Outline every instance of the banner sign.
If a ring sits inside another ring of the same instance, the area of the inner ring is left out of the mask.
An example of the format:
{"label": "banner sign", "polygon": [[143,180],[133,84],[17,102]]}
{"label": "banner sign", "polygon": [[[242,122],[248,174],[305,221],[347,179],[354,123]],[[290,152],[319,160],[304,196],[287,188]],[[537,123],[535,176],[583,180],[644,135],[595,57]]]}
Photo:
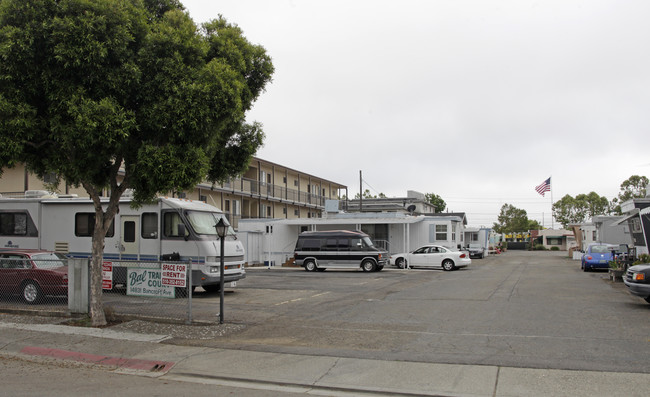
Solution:
{"label": "banner sign", "polygon": [[162,263],[162,285],[180,287],[186,287],[187,264],[166,264]]}
{"label": "banner sign", "polygon": [[127,295],[155,297],[175,298],[175,288],[172,286],[162,285],[162,271],[159,269],[153,269],[147,268],[143,269],[139,268],[127,268]]}
{"label": "banner sign", "polygon": [[103,262],[102,267],[102,289],[107,290],[111,290],[113,287],[112,283],[113,279],[113,266],[111,262]]}

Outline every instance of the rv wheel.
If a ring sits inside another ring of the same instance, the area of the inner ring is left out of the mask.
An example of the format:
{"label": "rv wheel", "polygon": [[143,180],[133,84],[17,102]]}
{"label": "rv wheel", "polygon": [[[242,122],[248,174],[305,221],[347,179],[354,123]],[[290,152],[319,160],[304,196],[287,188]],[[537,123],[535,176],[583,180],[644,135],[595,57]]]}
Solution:
{"label": "rv wheel", "polygon": [[306,271],[312,272],[316,270],[317,270],[316,264],[315,261],[310,259],[304,262],[304,267]]}
{"label": "rv wheel", "polygon": [[367,259],[362,262],[361,266],[364,272],[371,272],[376,270],[376,266],[375,262],[369,259]]}
{"label": "rv wheel", "polygon": [[220,291],[220,285],[218,284],[214,284],[216,285],[203,285],[202,287],[206,292],[211,293],[215,293]]}

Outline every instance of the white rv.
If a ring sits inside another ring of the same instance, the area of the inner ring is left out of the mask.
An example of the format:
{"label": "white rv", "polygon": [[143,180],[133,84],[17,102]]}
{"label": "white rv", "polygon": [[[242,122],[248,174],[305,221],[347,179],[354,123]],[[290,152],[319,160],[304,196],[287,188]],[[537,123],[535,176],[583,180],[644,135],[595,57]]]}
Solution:
{"label": "white rv", "polygon": [[[192,261],[192,286],[200,286],[209,291],[218,291],[220,280],[220,243],[214,226],[220,218],[225,217],[222,211],[204,202],[173,198],[158,198],[154,204],[146,204],[134,210],[128,197],[120,200],[119,211],[106,235],[103,261]],[[92,200],[85,198],[64,198],[51,196],[35,198],[0,198],[0,249],[40,249],[61,252],[71,257],[86,258],[91,256],[92,238],[95,214]],[[232,228],[224,243],[224,282],[234,282],[245,277],[243,245],[236,237]],[[124,284],[126,277],[126,267],[113,267],[113,284]]]}

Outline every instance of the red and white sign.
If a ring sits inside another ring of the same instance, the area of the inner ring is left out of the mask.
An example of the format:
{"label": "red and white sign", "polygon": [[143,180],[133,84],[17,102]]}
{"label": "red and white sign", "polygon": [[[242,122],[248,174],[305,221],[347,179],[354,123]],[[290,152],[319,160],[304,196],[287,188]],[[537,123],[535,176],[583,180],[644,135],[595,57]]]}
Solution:
{"label": "red and white sign", "polygon": [[113,277],[113,267],[112,262],[103,262],[102,267],[102,289],[110,290],[114,286],[112,285]]}
{"label": "red and white sign", "polygon": [[161,269],[162,270],[161,279],[162,285],[180,287],[186,287],[186,282],[187,264],[164,264],[163,262]]}

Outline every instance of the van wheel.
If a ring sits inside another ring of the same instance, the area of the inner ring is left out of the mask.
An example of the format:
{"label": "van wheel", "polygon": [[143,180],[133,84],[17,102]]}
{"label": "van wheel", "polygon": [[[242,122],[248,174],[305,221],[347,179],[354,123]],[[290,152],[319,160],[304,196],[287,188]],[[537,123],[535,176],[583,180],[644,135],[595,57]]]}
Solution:
{"label": "van wheel", "polygon": [[364,272],[371,272],[376,270],[376,266],[375,262],[369,259],[367,259],[362,262],[361,266]]}
{"label": "van wheel", "polygon": [[442,266],[445,271],[449,271],[454,270],[455,266],[454,267],[454,262],[448,259],[444,261],[443,260]]}
{"label": "van wheel", "polygon": [[304,262],[304,267],[306,271],[312,272],[316,270],[317,270],[316,264],[314,260],[308,260]]}

